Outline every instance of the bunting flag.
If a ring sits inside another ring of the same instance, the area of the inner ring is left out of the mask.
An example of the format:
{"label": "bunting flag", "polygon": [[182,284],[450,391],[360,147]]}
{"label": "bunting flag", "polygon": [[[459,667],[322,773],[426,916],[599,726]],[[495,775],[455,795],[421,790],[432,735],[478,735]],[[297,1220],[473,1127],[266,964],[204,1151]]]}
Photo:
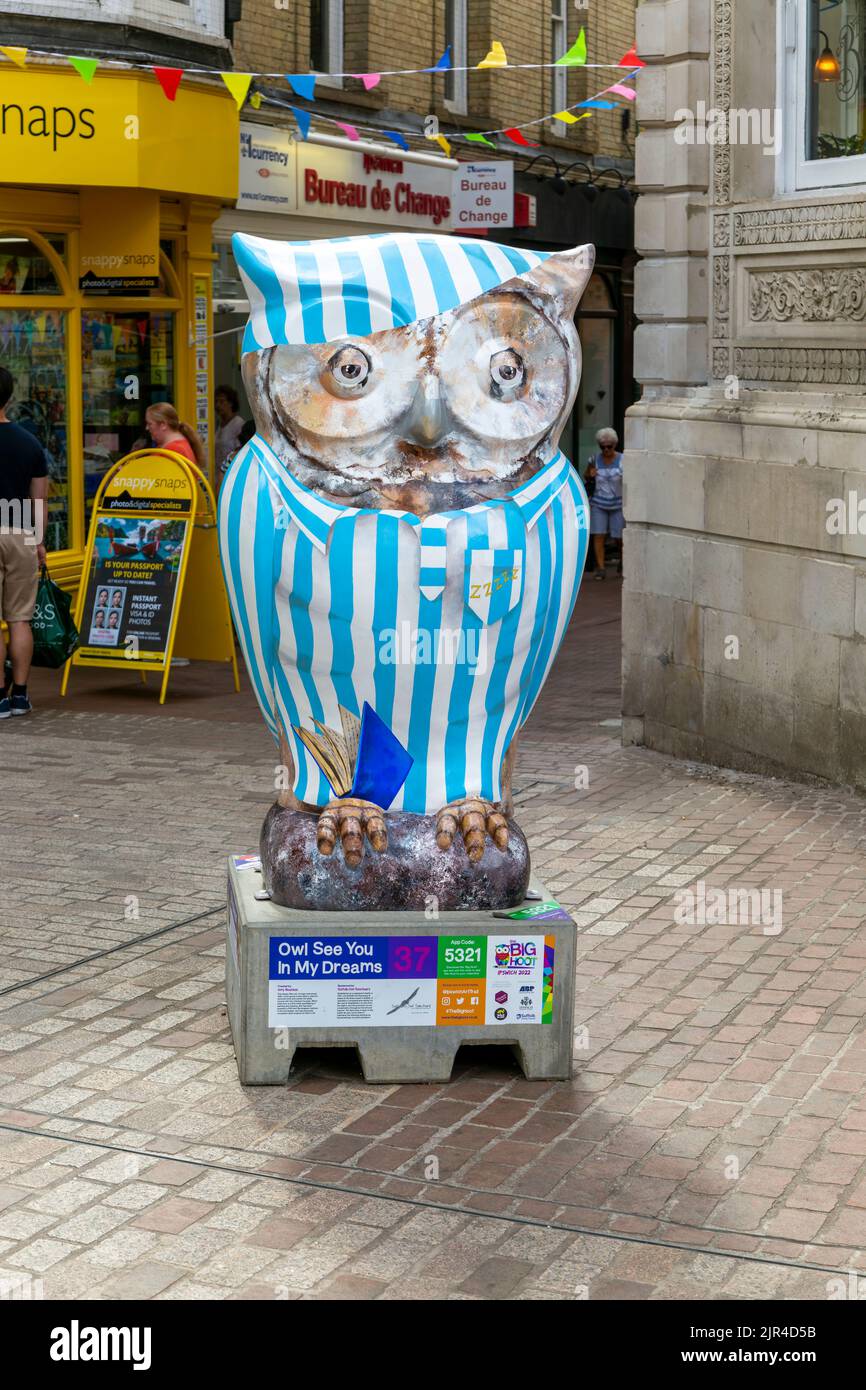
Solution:
{"label": "bunting flag", "polygon": [[346,135],[351,141],[358,141],[360,137],[359,133],[355,126],[349,123],[340,121],[335,121],[335,123]]}
{"label": "bunting flag", "polygon": [[484,144],[495,148],[495,143],[488,139],[486,135],[482,133],[466,133],[464,137],[466,140]]}
{"label": "bunting flag", "polygon": [[558,120],[567,124],[572,124],[589,117],[590,112],[587,112],[582,115],[574,115],[571,111],[563,110],[553,115],[550,119]]}
{"label": "bunting flag", "polygon": [[605,93],[611,93],[622,96],[630,100],[636,99],[637,92],[632,88],[620,83],[616,83],[605,90]]}
{"label": "bunting flag", "polygon": [[502,132],[508,139],[521,146],[536,148],[540,147],[537,143],[528,141],[519,128],[507,128]]}
{"label": "bunting flag", "polygon": [[302,140],[307,141],[312,117],[310,113],[303,109],[292,106],[290,108],[299,130]]}
{"label": "bunting flag", "polygon": [[0,51],[12,62],[21,69],[25,67],[28,50],[26,47],[6,46],[0,46]]}
{"label": "bunting flag", "polygon": [[645,62],[637,55],[635,44],[628,51],[621,59],[618,66],[636,68],[646,66]]}
{"label": "bunting flag", "polygon": [[476,65],[478,69],[501,67],[508,67],[508,60],[505,50],[501,42],[493,40],[490,50],[485,58]]}
{"label": "bunting flag", "polygon": [[227,88],[236,101],[238,111],[242,108],[252,81],[252,74],[236,73],[221,73],[222,78]]}
{"label": "bunting flag", "polygon": [[98,66],[98,62],[96,59],[77,56],[68,56],[68,60],[85,82],[90,83]]}
{"label": "bunting flag", "polygon": [[579,103],[579,106],[599,110],[611,110],[616,109],[616,103],[592,98]]}
{"label": "bunting flag", "polygon": [[439,134],[434,135],[428,135],[426,138],[435,142],[440,146],[447,157],[451,158],[451,145],[445,136]]}
{"label": "bunting flag", "polygon": [[183,69],[155,66],[152,70],[158,81],[166,98],[171,101],[175,100],[177,91],[183,75]]}
{"label": "bunting flag", "polygon": [[307,100],[315,100],[316,75],[310,74],[306,75],[300,74],[285,74],[285,79],[290,85],[295,95]]}
{"label": "bunting flag", "polygon": [[410,147],[408,142],[403,135],[399,132],[391,130],[384,130],[383,134],[391,140],[404,151],[409,151]]}
{"label": "bunting flag", "polygon": [[449,45],[433,67],[423,71],[435,72],[451,70],[451,46]]}
{"label": "bunting flag", "polygon": [[585,65],[587,58],[587,48],[585,32],[582,27],[577,38],[569,50],[557,60],[555,65],[572,66]]}
{"label": "bunting flag", "polygon": [[381,80],[381,73],[371,73],[367,74],[354,74],[363,84],[366,91],[369,91],[377,86]]}

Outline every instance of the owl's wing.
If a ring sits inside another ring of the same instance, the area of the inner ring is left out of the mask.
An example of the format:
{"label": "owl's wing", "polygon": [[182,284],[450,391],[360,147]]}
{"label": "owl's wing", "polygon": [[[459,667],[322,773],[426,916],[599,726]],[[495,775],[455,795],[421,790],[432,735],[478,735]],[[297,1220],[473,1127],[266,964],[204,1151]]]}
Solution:
{"label": "owl's wing", "polygon": [[247,444],[237,455],[223,482],[219,498],[219,546],[230,605],[236,630],[255,695],[266,723],[276,741],[279,737],[274,691],[272,643],[270,637],[274,604],[273,555],[275,524],[274,505],[270,489],[256,457]]}

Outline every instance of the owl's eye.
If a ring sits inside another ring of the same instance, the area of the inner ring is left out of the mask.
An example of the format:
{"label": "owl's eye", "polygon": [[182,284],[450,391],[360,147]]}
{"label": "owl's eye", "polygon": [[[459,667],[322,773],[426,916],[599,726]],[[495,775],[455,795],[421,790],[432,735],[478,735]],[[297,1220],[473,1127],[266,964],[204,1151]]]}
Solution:
{"label": "owl's eye", "polygon": [[326,385],[338,395],[356,394],[366,385],[370,375],[371,367],[370,360],[360,348],[350,345],[339,349],[329,360],[325,376]]}
{"label": "owl's eye", "polygon": [[509,348],[496,353],[490,359],[490,369],[493,394],[502,397],[511,394],[522,385],[525,378],[525,371],[522,357],[513,349]]}

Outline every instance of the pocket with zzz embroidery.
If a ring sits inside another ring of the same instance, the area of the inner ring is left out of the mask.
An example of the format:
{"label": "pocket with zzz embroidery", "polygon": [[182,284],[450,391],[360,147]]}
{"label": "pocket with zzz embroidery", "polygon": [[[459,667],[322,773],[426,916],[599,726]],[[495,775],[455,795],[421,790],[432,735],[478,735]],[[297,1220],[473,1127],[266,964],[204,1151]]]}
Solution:
{"label": "pocket with zzz embroidery", "polygon": [[476,549],[465,552],[464,603],[483,624],[490,625],[500,620],[519,603],[523,587],[524,551],[516,549]]}

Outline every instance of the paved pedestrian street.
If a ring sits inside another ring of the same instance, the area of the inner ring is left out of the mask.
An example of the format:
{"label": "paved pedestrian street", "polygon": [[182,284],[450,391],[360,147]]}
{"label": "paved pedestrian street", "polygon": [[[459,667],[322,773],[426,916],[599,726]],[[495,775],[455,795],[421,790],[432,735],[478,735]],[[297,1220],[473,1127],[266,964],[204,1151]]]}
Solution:
{"label": "paved pedestrian street", "polygon": [[[275,755],[249,695],[233,696],[225,669],[176,671],[165,708],[133,677],[76,672],[68,699],[58,699],[54,673],[37,673],[34,715],[0,728],[4,777],[0,1070],[0,1281],[54,1299],[825,1299],[866,1275],[866,935],[866,802],[838,790],[773,781],[683,763],[619,743],[619,582],[585,585],[565,647],[526,732],[518,764],[519,817],[532,845],[535,870],[578,922],[575,1073],[572,1082],[526,1083],[507,1049],[463,1049],[449,1085],[365,1086],[352,1049],[301,1053],[287,1087],[240,1088],[223,999],[225,857],[254,848],[273,787]],[[713,889],[763,890],[776,915],[746,922],[682,912],[682,889],[709,905]]]}

